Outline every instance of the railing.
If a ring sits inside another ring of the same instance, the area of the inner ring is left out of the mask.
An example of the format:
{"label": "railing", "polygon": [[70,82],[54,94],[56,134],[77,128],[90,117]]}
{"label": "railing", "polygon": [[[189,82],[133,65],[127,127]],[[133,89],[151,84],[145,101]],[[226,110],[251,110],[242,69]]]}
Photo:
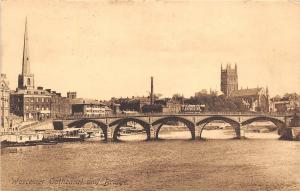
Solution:
{"label": "railing", "polygon": [[180,112],[178,113],[172,112],[170,113],[127,113],[115,114],[95,115],[73,115],[61,117],[58,117],[54,120],[68,120],[73,119],[71,120],[78,119],[87,118],[91,119],[100,118],[113,118],[134,117],[141,117],[170,116],[206,116],[210,115],[227,116],[246,116],[265,116],[282,117],[294,115],[296,113],[281,113],[275,112],[277,113],[271,112],[267,113],[263,112]]}
{"label": "railing", "polygon": [[22,131],[32,127],[37,127],[49,122],[50,121],[53,119],[46,119],[48,120],[38,121],[19,127],[19,130]]}

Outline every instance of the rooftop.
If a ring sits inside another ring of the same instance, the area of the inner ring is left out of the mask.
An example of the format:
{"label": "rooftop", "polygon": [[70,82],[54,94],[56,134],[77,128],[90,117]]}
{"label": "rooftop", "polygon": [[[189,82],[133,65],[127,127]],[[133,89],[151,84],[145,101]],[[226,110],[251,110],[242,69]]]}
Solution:
{"label": "rooftop", "polygon": [[248,89],[248,88],[246,89],[242,89],[232,92],[232,96],[235,97],[240,97],[251,96],[255,96],[259,94],[262,90],[262,88],[252,88]]}

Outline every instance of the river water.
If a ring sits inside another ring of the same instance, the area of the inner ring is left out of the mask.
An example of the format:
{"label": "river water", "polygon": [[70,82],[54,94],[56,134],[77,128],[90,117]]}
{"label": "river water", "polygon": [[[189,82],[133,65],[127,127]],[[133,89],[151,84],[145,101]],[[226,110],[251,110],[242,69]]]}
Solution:
{"label": "river water", "polygon": [[[176,140],[144,141],[130,141],[118,143],[102,143],[96,140],[92,140],[80,143],[66,143],[54,145],[17,148],[6,148],[1,150],[1,190],[28,190],[32,191],[49,190],[140,190],[178,190],[225,191],[240,190],[253,191],[264,190],[289,191],[300,190],[300,142],[292,141],[278,141],[276,133],[256,134],[247,134],[252,139],[238,140],[227,139],[232,132],[212,131],[207,131],[203,134],[208,139],[204,141],[197,140],[193,141],[184,139],[190,136],[189,132],[162,133],[159,137],[167,139],[176,136],[183,139]],[[215,136],[219,133],[225,135],[222,137]],[[213,136],[224,139],[213,139]],[[127,136],[125,139],[130,140]]]}

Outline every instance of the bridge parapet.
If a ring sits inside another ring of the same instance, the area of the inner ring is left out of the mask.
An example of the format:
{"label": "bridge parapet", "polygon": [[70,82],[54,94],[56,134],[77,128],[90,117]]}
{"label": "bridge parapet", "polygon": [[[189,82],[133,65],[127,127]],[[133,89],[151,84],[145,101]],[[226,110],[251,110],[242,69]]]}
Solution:
{"label": "bridge parapet", "polygon": [[69,123],[80,120],[93,120],[98,121],[107,125],[111,124],[115,121],[122,119],[129,118],[134,118],[145,121],[150,124],[158,120],[163,118],[167,118],[172,116],[175,117],[179,117],[188,120],[196,125],[200,121],[208,119],[227,119],[235,121],[243,124],[247,121],[263,119],[273,120],[286,121],[287,115],[272,114],[262,113],[252,113],[230,112],[204,112],[200,113],[152,113],[146,114],[142,113],[136,114],[129,114],[107,115],[101,115],[97,116],[93,115],[85,116],[71,116],[64,118],[58,118],[53,121],[63,121],[64,126]]}
{"label": "bridge parapet", "polygon": [[248,112],[187,112],[183,113],[141,113],[123,114],[119,114],[99,115],[84,115],[76,116],[72,115],[64,117],[59,117],[54,120],[73,120],[85,118],[99,119],[102,118],[114,118],[135,117],[160,117],[173,115],[174,116],[225,116],[265,116],[282,117],[291,116],[294,114],[290,113],[262,113],[256,112],[258,113]]}

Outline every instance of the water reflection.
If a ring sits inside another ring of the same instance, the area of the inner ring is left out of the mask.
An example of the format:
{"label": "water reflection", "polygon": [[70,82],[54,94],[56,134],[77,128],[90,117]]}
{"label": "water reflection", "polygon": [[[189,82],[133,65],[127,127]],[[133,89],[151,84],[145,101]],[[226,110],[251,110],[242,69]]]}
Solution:
{"label": "water reflection", "polygon": [[[43,145],[35,147],[9,148],[1,149],[7,151],[1,155],[1,182],[2,190],[70,190],[74,191],[85,190],[183,190],[221,190],[225,191],[238,190],[244,190],[248,191],[259,190],[295,191],[300,189],[299,172],[299,142],[272,140],[247,139],[245,140],[225,140],[191,141],[176,140],[170,141],[129,142],[120,144],[95,142],[77,142],[52,145]],[[12,184],[12,178],[22,180],[44,180],[44,185],[20,185]],[[52,179],[83,180],[84,184],[77,185],[51,184]],[[181,137],[188,132],[170,132],[173,136],[179,133]],[[88,185],[87,181],[100,182],[101,184]],[[112,184],[104,184],[107,180]]]}
{"label": "water reflection", "polygon": [[120,127],[118,134],[118,140],[123,141],[143,141],[147,140],[147,134],[144,128],[140,125],[136,123],[127,123],[126,126],[124,126]]}

